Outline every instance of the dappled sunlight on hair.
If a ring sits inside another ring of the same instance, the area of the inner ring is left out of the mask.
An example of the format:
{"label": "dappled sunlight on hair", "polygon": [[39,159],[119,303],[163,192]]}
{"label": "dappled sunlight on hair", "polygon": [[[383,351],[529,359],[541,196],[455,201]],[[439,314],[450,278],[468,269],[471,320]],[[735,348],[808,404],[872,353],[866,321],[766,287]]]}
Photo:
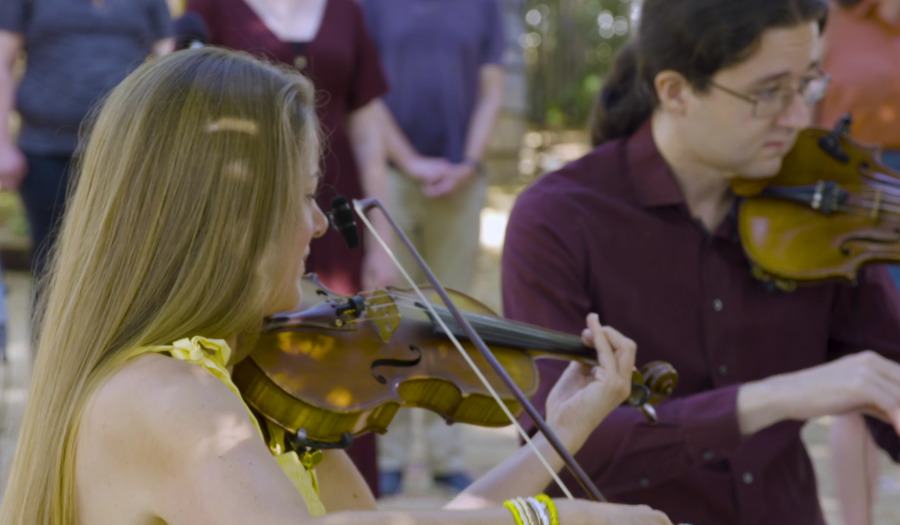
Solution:
{"label": "dappled sunlight on hair", "polygon": [[223,117],[206,125],[206,131],[211,132],[230,131],[244,133],[251,135],[259,135],[259,127],[256,122],[246,119],[230,117]]}
{"label": "dappled sunlight on hair", "polygon": [[252,169],[245,160],[236,160],[228,163],[224,166],[222,172],[223,176],[237,182],[246,182],[252,176]]}

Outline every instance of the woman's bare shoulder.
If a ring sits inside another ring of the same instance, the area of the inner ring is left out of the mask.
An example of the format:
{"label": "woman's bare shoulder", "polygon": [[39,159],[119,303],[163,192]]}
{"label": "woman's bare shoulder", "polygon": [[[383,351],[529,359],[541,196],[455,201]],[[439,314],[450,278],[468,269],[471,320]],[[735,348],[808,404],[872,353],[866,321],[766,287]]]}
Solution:
{"label": "woman's bare shoulder", "polygon": [[211,437],[221,434],[222,426],[227,423],[245,437],[257,434],[240,399],[222,382],[202,367],[160,354],[153,353],[140,356],[131,361],[100,386],[88,403],[80,432],[81,444],[89,446],[95,441],[108,454],[114,452],[132,454],[149,446],[166,448],[172,444],[179,450],[187,449],[200,438],[209,446]]}
{"label": "woman's bare shoulder", "polygon": [[160,500],[169,497],[181,487],[190,487],[208,466],[235,449],[248,447],[257,455],[267,452],[240,399],[221,381],[200,366],[158,354],[148,354],[135,358],[102,384],[88,402],[78,433],[78,452],[76,460],[76,485],[88,519],[92,509],[99,511],[97,517],[107,515],[111,498],[126,515],[120,517],[126,521],[148,509],[157,509]]}

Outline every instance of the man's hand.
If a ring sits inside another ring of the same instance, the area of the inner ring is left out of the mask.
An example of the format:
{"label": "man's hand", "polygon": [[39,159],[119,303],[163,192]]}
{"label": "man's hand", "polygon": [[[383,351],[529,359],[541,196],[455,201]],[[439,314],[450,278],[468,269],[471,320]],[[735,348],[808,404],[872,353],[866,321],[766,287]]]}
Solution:
{"label": "man's hand", "polygon": [[751,434],[776,422],[787,419],[804,420],[827,415],[834,415],[860,411],[873,415],[893,425],[900,435],[900,364],[887,359],[872,351],[864,351],[824,364],[795,372],[776,376],[742,386],[738,396],[738,411],[742,434]]}
{"label": "man's hand", "polygon": [[409,160],[403,168],[403,172],[412,179],[424,184],[431,184],[445,176],[453,168],[453,164],[445,159],[437,157],[430,157],[418,156]]}
{"label": "man's hand", "polygon": [[475,166],[471,163],[463,163],[454,165],[441,177],[431,182],[423,184],[422,191],[425,196],[431,198],[438,198],[450,196],[456,192],[466,184],[476,173]]}

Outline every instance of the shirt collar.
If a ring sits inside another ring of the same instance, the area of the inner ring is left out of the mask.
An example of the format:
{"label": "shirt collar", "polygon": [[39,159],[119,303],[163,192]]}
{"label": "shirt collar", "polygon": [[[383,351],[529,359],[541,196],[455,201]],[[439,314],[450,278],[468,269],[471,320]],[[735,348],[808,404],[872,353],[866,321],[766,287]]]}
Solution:
{"label": "shirt collar", "polygon": [[660,153],[654,141],[649,118],[643,125],[629,138],[626,147],[628,177],[636,195],[639,204],[643,207],[651,207],[675,205],[685,205],[685,199],[672,171]]}

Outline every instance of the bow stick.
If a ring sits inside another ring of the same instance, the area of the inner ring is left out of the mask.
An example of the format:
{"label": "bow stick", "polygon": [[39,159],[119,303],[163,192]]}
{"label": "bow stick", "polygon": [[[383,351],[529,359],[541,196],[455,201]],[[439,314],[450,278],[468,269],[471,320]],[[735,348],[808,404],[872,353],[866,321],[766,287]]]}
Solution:
{"label": "bow stick", "polygon": [[530,437],[473,362],[468,354],[400,263],[366,216],[366,212],[377,207],[384,215],[393,229],[412,255],[419,266],[450,312],[465,332],[470,342],[475,345],[481,355],[490,365],[564,462],[581,486],[594,500],[602,502],[607,501],[597,487],[558,439],[525,395],[517,386],[477,333],[451,300],[445,290],[409,239],[378,199],[353,199],[355,211],[370,232],[383,248],[420,298],[422,302],[447,335],[506,414],[521,436],[532,449],[557,484],[569,499],[573,498],[572,494],[533,443]]}

